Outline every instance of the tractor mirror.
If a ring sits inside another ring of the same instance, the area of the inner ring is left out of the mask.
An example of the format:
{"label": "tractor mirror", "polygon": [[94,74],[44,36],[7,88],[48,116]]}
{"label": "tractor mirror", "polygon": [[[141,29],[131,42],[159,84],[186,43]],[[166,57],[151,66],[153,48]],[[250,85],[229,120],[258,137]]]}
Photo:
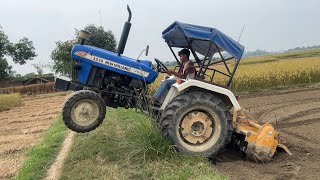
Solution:
{"label": "tractor mirror", "polygon": [[149,45],[147,45],[145,52],[145,56],[148,56],[149,50]]}

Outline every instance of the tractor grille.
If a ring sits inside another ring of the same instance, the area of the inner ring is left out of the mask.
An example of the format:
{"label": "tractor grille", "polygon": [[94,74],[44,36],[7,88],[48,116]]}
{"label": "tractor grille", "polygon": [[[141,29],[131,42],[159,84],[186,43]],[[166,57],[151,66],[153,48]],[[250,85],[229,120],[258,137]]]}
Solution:
{"label": "tractor grille", "polygon": [[77,81],[79,70],[79,66],[78,62],[74,59],[72,61],[72,68],[71,77],[73,81]]}

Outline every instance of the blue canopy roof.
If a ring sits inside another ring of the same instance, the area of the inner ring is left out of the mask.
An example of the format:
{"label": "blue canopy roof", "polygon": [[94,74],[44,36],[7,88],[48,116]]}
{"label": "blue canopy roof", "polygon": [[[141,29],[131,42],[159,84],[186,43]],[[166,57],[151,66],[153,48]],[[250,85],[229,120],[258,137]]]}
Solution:
{"label": "blue canopy roof", "polygon": [[[205,27],[178,22],[176,21],[167,28],[162,32],[162,36],[168,44],[172,47],[178,47],[185,48],[189,47],[188,41],[191,42],[191,46],[193,50],[205,56],[210,48],[208,56],[212,56],[214,53],[218,52],[217,50],[223,51],[227,52],[238,60],[240,60],[243,54],[244,50],[244,46],[240,44],[226,35],[220,31],[214,28]],[[214,43],[210,49],[211,42]]]}

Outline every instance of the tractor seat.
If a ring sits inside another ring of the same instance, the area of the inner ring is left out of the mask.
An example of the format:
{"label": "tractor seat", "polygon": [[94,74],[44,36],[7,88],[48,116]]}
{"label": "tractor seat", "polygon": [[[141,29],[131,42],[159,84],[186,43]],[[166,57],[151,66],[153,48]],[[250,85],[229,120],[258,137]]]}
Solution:
{"label": "tractor seat", "polygon": [[203,75],[199,75],[201,76],[196,76],[195,79],[200,80],[205,80],[205,76]]}

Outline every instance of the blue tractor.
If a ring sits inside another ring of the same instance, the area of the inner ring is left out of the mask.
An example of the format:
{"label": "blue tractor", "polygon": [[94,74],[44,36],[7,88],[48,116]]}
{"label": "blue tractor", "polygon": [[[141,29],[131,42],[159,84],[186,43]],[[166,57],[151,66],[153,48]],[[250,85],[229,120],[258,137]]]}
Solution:
{"label": "blue tractor", "polygon": [[[163,31],[162,36],[173,54],[177,62],[175,70],[179,70],[181,65],[172,48],[188,48],[191,52],[197,65],[195,79],[180,79],[173,77],[168,77],[178,81],[173,85],[162,100],[160,106],[154,106],[148,102],[148,85],[154,82],[160,73],[168,69],[162,62],[155,58],[156,66],[152,65],[151,61],[133,59],[122,55],[124,50],[131,26],[131,12],[128,6],[129,19],[124,26],[117,52],[112,52],[92,46],[84,45],[85,40],[90,40],[89,35],[86,31],[80,31],[79,36],[81,43],[74,46],[71,52],[72,62],[72,70],[71,79],[65,78],[57,78],[54,88],[64,91],[71,90],[76,91],[64,102],[62,115],[65,125],[71,130],[82,133],[91,131],[98,127],[104,120],[107,106],[114,108],[120,107],[137,108],[150,112],[165,137],[169,139],[177,150],[186,154],[199,155],[210,157],[218,155],[221,151],[231,140],[231,136],[235,133],[246,136],[240,139],[239,145],[242,150],[255,160],[268,161],[274,154],[277,146],[282,146],[278,141],[278,134],[271,125],[267,124],[261,126],[239,106],[236,96],[229,90],[244,51],[244,47],[217,29],[178,22],[175,22]],[[217,84],[214,77],[218,74],[227,77],[226,84]],[[215,55],[220,55],[218,59]],[[214,67],[219,64],[219,68]],[[224,72],[221,67],[225,68]]]}

